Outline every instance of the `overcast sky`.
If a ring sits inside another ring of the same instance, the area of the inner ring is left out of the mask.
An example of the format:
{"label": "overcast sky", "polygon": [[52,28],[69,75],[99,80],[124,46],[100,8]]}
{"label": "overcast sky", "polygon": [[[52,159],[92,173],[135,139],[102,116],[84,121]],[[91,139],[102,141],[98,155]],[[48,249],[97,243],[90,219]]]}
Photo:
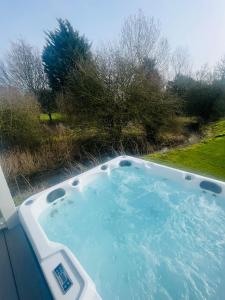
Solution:
{"label": "overcast sky", "polygon": [[72,24],[74,28],[85,34],[88,39],[92,42],[94,46],[98,46],[103,42],[117,38],[122,24],[125,18],[141,9],[148,16],[153,16],[161,21],[163,34],[168,38],[171,48],[175,48],[178,46],[188,47],[196,68],[207,62],[212,65],[222,57],[225,53],[225,0],[107,0],[0,0],[0,55],[4,54],[8,48],[11,41],[22,38],[41,49],[45,43],[44,30],[53,29],[56,25],[56,18],[67,18]]}

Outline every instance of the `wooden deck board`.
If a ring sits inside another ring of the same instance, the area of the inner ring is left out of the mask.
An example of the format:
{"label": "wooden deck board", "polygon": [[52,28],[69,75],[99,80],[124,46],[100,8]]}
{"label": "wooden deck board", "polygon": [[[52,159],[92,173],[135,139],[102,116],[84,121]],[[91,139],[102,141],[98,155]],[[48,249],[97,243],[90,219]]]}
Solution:
{"label": "wooden deck board", "polygon": [[7,247],[5,241],[4,232],[0,230],[0,299],[9,300],[7,299],[14,300],[18,300],[17,292],[14,279],[10,261],[9,258]]}
{"label": "wooden deck board", "polygon": [[[5,230],[3,234],[5,242],[5,246],[7,250],[8,257],[2,257],[2,248],[4,248],[4,242],[2,239],[2,243],[0,246],[0,263],[7,264],[11,265],[11,271],[14,281],[14,285],[11,289],[15,294],[19,298],[12,298],[10,294],[7,299],[6,295],[2,298],[0,294],[0,299],[9,300],[19,299],[24,300],[51,300],[53,299],[50,292],[36,257],[32,248],[20,224],[14,228],[10,230]],[[1,280],[0,276],[0,292],[5,290],[5,280]],[[10,272],[9,270],[7,276],[10,277]]]}

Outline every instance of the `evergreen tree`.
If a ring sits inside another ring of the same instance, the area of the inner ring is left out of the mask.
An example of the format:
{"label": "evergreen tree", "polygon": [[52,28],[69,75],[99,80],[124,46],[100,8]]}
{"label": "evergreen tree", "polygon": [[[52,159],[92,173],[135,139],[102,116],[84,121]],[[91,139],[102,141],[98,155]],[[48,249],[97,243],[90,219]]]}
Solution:
{"label": "evergreen tree", "polygon": [[80,60],[87,60],[90,56],[90,44],[84,36],[80,36],[79,32],[74,30],[68,20],[58,19],[58,24],[59,26],[56,30],[47,32],[46,46],[44,48],[42,56],[45,71],[48,77],[50,87],[51,87],[54,92],[61,91],[64,89],[68,74],[72,71],[77,70],[77,65]]}

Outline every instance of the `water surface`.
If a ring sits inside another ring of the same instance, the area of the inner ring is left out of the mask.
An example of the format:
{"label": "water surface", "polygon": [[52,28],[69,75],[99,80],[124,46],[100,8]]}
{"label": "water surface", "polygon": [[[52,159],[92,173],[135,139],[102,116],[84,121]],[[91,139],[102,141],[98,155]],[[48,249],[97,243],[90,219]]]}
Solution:
{"label": "water surface", "polygon": [[216,299],[221,300],[225,298],[225,200],[210,193],[204,193],[199,189],[189,189],[165,177],[157,177],[149,170],[133,166],[114,169],[109,176],[105,173],[98,176],[80,192],[75,189],[65,200],[48,209],[40,216],[39,221],[50,239],[67,245],[74,253],[95,283],[99,294],[106,300],[118,299],[122,300],[167,299]]}

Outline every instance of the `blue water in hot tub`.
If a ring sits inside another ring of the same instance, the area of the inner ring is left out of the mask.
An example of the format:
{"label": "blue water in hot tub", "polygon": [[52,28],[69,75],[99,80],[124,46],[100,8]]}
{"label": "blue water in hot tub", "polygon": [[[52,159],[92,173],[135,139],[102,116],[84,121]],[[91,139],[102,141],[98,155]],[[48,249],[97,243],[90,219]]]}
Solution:
{"label": "blue water in hot tub", "polygon": [[65,244],[72,250],[95,283],[99,294],[106,300],[117,299],[125,300],[138,299],[177,299],[216,299],[220,300],[225,299],[225,210],[224,199],[196,188],[188,188],[179,183],[165,177],[158,177],[150,170],[133,166],[113,169],[110,174],[104,173],[98,175],[80,192],[74,189],[63,201],[59,201],[41,214],[39,221],[49,239]]}

